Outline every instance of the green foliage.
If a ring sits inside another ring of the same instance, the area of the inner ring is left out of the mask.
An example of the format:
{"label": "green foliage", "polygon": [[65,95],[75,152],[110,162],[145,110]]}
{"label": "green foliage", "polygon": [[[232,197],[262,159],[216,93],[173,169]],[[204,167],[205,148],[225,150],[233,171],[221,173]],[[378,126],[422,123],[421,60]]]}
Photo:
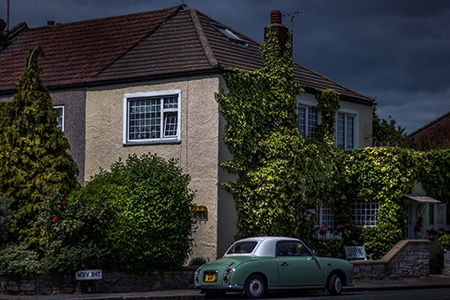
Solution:
{"label": "green foliage", "polygon": [[377,148],[361,148],[349,153],[346,163],[346,167],[348,187],[347,197],[350,203],[355,199],[360,199],[364,201],[372,201],[379,204],[379,209],[377,213],[378,222],[376,227],[367,227],[362,229],[362,235],[366,245],[375,258],[380,258],[400,240],[404,238],[406,234],[406,208],[402,198],[402,195],[411,191],[419,177],[419,167],[423,162],[423,158],[419,153],[406,149],[395,147],[379,147]]}
{"label": "green foliage", "polygon": [[33,238],[33,223],[37,215],[36,204],[42,195],[55,192],[65,194],[77,188],[76,176],[78,171],[75,162],[68,152],[69,144],[62,131],[57,128],[57,114],[53,109],[49,92],[43,84],[40,76],[42,72],[37,59],[45,53],[40,46],[30,51],[26,60],[24,72],[17,84],[17,91],[12,102],[1,105],[0,114],[0,194],[11,200],[11,208],[14,212],[10,220],[10,229],[13,234],[13,240],[18,241],[26,245],[30,245]]}
{"label": "green foliage", "polygon": [[397,125],[395,120],[389,117],[389,121],[384,119],[380,119],[376,112],[376,107],[374,107],[373,110],[372,126],[373,142],[373,146],[397,146],[403,143],[406,136],[405,129],[398,125]]}
{"label": "green foliage", "polygon": [[336,112],[340,109],[339,98],[339,94],[333,90],[330,89],[320,90],[315,96],[319,104],[315,107],[321,112],[321,124],[318,125],[317,132],[317,139],[322,140],[327,143],[331,146],[334,146],[335,140],[333,135],[333,131],[334,125],[336,121]]}
{"label": "green foliage", "polygon": [[109,251],[101,245],[101,241],[103,234],[103,230],[106,225],[111,209],[109,203],[94,204],[84,201],[80,197],[81,191],[72,193],[69,197],[63,197],[59,194],[53,194],[45,197],[37,205],[39,209],[38,221],[35,223],[35,227],[37,239],[36,244],[40,244],[40,249],[43,254],[44,265],[46,270],[52,273],[57,273],[70,274],[77,270],[91,268],[97,268],[106,267],[109,256]]}
{"label": "green foliage", "polygon": [[0,250],[0,276],[28,275],[32,275],[40,273],[42,269],[42,266],[39,260],[38,254],[34,251],[30,250],[27,250],[25,246],[14,244],[9,244],[3,246]]}
{"label": "green foliage", "polygon": [[87,201],[96,204],[110,202],[112,209],[109,221],[103,231],[102,241],[111,252],[109,264],[110,268],[122,271],[140,271],[144,272],[155,269],[164,270],[181,268],[190,254],[192,244],[193,216],[193,193],[187,188],[191,177],[183,174],[177,166],[175,160],[166,161],[154,155],[145,154],[139,157],[131,154],[124,163],[120,160],[112,165],[109,172],[103,171],[92,179],[81,192],[80,196]]}
{"label": "green foliage", "polygon": [[189,263],[189,266],[199,266],[204,264],[209,261],[206,260],[208,259],[206,259],[202,257],[195,257],[191,259]]}
{"label": "green foliage", "polygon": [[438,242],[440,246],[443,249],[447,249],[445,250],[450,251],[450,234],[444,234],[439,237]]}
{"label": "green foliage", "polygon": [[260,48],[265,63],[263,68],[252,72],[243,70],[230,70],[224,76],[229,92],[216,95],[222,113],[226,121],[224,141],[234,158],[222,164],[224,168],[238,175],[236,182],[229,182],[223,185],[233,196],[238,214],[237,226],[238,230],[237,238],[258,235],[272,235],[299,236],[310,239],[316,220],[314,215],[308,222],[306,210],[337,200],[342,197],[336,190],[339,183],[340,163],[343,159],[342,152],[330,146],[335,144],[331,137],[331,123],[339,106],[337,93],[327,90],[319,92],[320,106],[327,122],[323,127],[321,141],[305,141],[298,129],[296,110],[296,98],[302,90],[294,80],[290,43],[280,45],[275,34],[269,29],[266,42]]}
{"label": "green foliage", "polygon": [[446,149],[442,150],[434,150],[424,153],[425,157],[425,162],[421,169],[420,177],[424,190],[426,190],[428,195],[448,204],[450,204],[450,190],[449,186],[450,180],[450,149]]}
{"label": "green foliage", "polygon": [[9,218],[11,213],[10,206],[10,200],[0,195],[0,241],[0,246],[5,243],[8,239],[9,233]]}

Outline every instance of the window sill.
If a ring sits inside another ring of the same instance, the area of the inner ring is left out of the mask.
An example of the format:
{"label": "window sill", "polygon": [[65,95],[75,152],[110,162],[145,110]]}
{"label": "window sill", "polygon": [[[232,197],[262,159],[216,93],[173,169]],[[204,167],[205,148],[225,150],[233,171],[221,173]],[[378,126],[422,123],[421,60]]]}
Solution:
{"label": "window sill", "polygon": [[149,141],[130,142],[124,143],[123,145],[124,147],[141,146],[159,145],[170,144],[181,144],[181,140],[147,140]]}

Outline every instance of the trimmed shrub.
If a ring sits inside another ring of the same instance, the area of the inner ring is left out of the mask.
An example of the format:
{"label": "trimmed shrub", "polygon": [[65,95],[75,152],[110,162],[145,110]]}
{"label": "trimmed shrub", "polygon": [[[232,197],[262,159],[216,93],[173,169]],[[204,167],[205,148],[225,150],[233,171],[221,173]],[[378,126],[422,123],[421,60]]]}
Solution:
{"label": "trimmed shrub", "polygon": [[125,162],[120,160],[112,165],[109,172],[102,171],[90,181],[82,191],[80,197],[94,204],[111,203],[111,215],[101,237],[105,247],[111,250],[109,266],[117,271],[126,271],[143,272],[153,270],[168,270],[181,268],[189,256],[192,244],[193,218],[193,194],[188,188],[191,176],[182,174],[181,170],[177,167],[175,159],[167,161],[155,155],[145,154],[141,156],[130,155]]}

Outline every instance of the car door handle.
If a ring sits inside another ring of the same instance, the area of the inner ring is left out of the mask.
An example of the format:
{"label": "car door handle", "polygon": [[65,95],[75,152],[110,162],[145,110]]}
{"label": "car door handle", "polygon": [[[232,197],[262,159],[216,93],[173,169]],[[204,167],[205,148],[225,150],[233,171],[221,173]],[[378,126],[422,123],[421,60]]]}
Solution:
{"label": "car door handle", "polygon": [[284,266],[288,266],[290,265],[286,262],[284,262],[280,264],[282,265],[280,266],[286,267]]}

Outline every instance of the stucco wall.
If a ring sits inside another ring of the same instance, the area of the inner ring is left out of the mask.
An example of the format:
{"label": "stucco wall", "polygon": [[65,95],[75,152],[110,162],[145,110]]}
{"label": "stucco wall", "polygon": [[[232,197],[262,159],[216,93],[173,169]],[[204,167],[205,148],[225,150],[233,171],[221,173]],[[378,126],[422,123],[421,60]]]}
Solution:
{"label": "stucco wall", "polygon": [[80,183],[84,183],[85,151],[85,96],[86,94],[84,89],[78,89],[80,90],[60,91],[54,91],[50,93],[54,107],[59,105],[64,106],[64,133],[70,144],[69,152],[72,156],[77,164],[79,171],[78,180]]}
{"label": "stucco wall", "polygon": [[[218,104],[213,95],[219,91],[219,78],[191,78],[183,80],[168,82],[161,81],[135,86],[113,86],[89,89],[87,93],[86,108],[86,139],[85,178],[88,179],[102,168],[107,170],[111,164],[121,158],[125,159],[130,154],[154,153],[167,159],[174,158],[179,160],[179,166],[191,176],[190,188],[196,191],[194,201],[197,205],[205,205],[208,210],[208,220],[199,223],[194,235],[195,245],[193,256],[200,256],[211,259],[216,257],[217,249],[218,186],[219,138],[219,115]],[[164,92],[170,90],[181,90],[181,142],[177,144],[162,144],[127,146],[123,146],[123,118],[124,114],[123,99],[125,94],[156,92]]]}

